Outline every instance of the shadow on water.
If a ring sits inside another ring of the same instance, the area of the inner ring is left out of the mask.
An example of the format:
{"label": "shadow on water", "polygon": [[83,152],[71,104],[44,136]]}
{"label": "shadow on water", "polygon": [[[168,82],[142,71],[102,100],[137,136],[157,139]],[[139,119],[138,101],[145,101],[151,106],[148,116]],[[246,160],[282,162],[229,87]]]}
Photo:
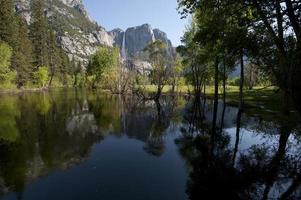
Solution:
{"label": "shadow on water", "polygon": [[[176,140],[180,153],[186,161],[190,171],[186,192],[191,200],[203,198],[214,199],[301,199],[301,181],[300,176],[301,172],[300,141],[300,126],[295,119],[289,119],[282,121],[267,122],[261,119],[253,118],[243,114],[242,111],[234,107],[219,106],[220,114],[216,109],[216,103],[213,108],[209,108],[213,105],[205,105],[207,112],[202,120],[197,121],[203,125],[196,126],[194,120],[187,121],[182,128],[182,136]],[[187,106],[185,115],[189,115],[195,112],[193,107]],[[198,132],[191,132],[191,126],[197,127]],[[220,115],[220,129],[215,125],[218,120]],[[233,113],[237,113],[236,117]],[[232,124],[228,122],[231,120]]]}
{"label": "shadow on water", "polygon": [[[78,90],[61,90],[48,92],[1,96],[0,103],[0,199],[74,199],[90,198],[119,199],[192,199],[301,199],[301,165],[300,161],[301,141],[300,125],[297,120],[267,121],[261,118],[248,116],[237,108],[228,106],[220,102],[198,99],[186,99],[182,97],[166,96],[159,101],[142,101],[134,97],[115,96]],[[73,189],[68,188],[69,180]]]}

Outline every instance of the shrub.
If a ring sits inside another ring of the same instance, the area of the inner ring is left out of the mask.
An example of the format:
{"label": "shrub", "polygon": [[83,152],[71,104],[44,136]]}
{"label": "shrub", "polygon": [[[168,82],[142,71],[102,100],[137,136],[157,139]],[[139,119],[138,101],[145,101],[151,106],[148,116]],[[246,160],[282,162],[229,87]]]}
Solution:
{"label": "shrub", "polygon": [[16,71],[10,69],[11,65],[12,50],[10,46],[7,44],[3,42],[0,42],[0,82],[3,88],[8,88],[12,87],[14,82],[16,78]]}
{"label": "shrub", "polygon": [[238,77],[233,78],[228,80],[228,85],[233,86],[239,86],[240,84],[240,78]]}
{"label": "shrub", "polygon": [[36,82],[36,84],[40,87],[45,87],[48,81],[49,76],[48,69],[47,67],[39,67],[39,68],[34,74],[34,78]]}

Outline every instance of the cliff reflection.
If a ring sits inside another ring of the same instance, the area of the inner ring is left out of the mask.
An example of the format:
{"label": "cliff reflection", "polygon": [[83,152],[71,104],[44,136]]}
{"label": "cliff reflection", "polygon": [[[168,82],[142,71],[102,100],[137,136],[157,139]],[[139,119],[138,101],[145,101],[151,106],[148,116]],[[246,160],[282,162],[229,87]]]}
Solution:
{"label": "cliff reflection", "polygon": [[152,155],[159,156],[163,154],[165,149],[164,140],[164,132],[169,126],[174,104],[168,103],[165,99],[163,103],[157,102],[142,102],[132,97],[123,97],[107,95],[98,95],[84,91],[70,90],[66,91],[55,91],[47,93],[41,93],[23,94],[5,97],[1,99],[0,106],[0,193],[4,194],[11,191],[18,192],[21,198],[25,185],[32,181],[57,169],[64,170],[81,163],[88,158],[93,144],[99,143],[109,135],[120,137],[124,136],[144,142],[144,151]]}

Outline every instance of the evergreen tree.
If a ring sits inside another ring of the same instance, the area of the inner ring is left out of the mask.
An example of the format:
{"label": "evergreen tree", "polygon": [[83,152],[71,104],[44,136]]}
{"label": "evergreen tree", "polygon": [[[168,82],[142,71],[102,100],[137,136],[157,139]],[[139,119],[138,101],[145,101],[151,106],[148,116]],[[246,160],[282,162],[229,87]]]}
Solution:
{"label": "evergreen tree", "polygon": [[45,16],[44,9],[44,0],[33,0],[31,5],[32,9],[32,16],[31,33],[31,37],[33,45],[33,62],[36,68],[43,66],[49,66],[48,47],[47,41],[48,35],[48,25],[47,20]]}
{"label": "evergreen tree", "polygon": [[15,40],[17,31],[16,26],[15,14],[12,0],[0,0],[0,40],[1,40],[7,43],[13,48],[15,47]]}
{"label": "evergreen tree", "polygon": [[53,79],[55,75],[59,70],[60,65],[61,67],[62,61],[60,54],[59,49],[56,39],[56,37],[54,32],[50,27],[49,30],[49,35],[48,33],[49,38],[47,40],[48,47],[49,65],[49,69],[50,77],[49,86],[53,85],[52,84]]}
{"label": "evergreen tree", "polygon": [[66,75],[72,75],[72,66],[68,56],[67,55],[61,48],[59,49],[61,61],[60,70],[62,82],[65,85],[69,84],[68,83],[68,76]]}
{"label": "evergreen tree", "polygon": [[32,60],[32,44],[28,36],[28,30],[27,25],[24,19],[17,17],[18,23],[18,32],[16,41],[16,45],[14,55],[14,61],[13,59],[14,68],[17,72],[17,76],[16,83],[18,87],[20,87],[24,86],[27,82],[31,80],[33,71]]}

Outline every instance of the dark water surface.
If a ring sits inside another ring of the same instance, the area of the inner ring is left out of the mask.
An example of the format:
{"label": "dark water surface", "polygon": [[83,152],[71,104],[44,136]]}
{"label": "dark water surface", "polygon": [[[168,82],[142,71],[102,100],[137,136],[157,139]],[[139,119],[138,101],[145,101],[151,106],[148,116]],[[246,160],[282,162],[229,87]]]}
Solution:
{"label": "dark water surface", "polygon": [[299,120],[295,119],[288,120],[259,116],[254,117],[243,114],[240,118],[236,107],[224,107],[221,102],[218,107],[216,129],[212,129],[213,105],[210,101],[195,102],[194,100],[181,97],[165,97],[158,103],[151,101],[143,102],[131,97],[122,97],[77,90],[59,90],[42,93],[34,93],[0,96],[0,199],[49,200],[85,199],[124,200],[159,200],[234,199],[301,199],[301,130]]}

